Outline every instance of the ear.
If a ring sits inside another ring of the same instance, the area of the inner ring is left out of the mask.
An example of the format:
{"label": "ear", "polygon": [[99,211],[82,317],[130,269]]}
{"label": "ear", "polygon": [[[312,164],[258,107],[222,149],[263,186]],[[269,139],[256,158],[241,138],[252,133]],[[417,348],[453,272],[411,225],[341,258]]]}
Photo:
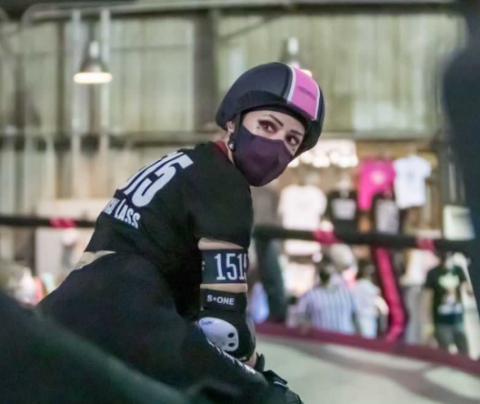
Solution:
{"label": "ear", "polygon": [[227,131],[227,132],[232,133],[233,133],[235,129],[235,125],[233,121],[228,121],[226,125]]}

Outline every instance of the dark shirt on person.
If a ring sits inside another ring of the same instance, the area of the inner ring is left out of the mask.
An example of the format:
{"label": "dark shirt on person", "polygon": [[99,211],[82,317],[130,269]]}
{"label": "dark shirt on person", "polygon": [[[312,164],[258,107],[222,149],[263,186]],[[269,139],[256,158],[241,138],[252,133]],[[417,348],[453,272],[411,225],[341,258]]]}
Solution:
{"label": "dark shirt on person", "polygon": [[467,280],[463,270],[457,266],[453,266],[450,270],[443,266],[438,266],[428,272],[426,282],[424,287],[433,291],[433,303],[432,307],[434,323],[439,324],[457,324],[463,322],[463,314],[464,310],[462,302],[461,290],[463,285]]}

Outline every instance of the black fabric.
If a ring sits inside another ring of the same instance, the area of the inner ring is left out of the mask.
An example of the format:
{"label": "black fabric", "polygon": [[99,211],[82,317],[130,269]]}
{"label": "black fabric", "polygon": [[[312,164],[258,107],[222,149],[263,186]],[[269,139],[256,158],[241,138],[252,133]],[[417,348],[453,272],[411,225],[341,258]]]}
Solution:
{"label": "black fabric", "polygon": [[264,404],[303,404],[303,402],[299,396],[288,388],[288,383],[274,372],[270,370],[263,373],[269,384],[269,388],[265,394],[264,392],[265,398],[260,401]]}
{"label": "black fabric", "polygon": [[480,138],[479,134],[480,126],[480,116],[479,112],[480,104],[480,76],[478,72],[480,68],[480,12],[477,2],[463,0],[463,14],[469,26],[469,40],[467,46],[455,56],[445,70],[443,88],[444,106],[450,122],[453,135],[450,139],[455,150],[463,178],[467,204],[470,210],[472,223],[477,235],[468,252],[472,260],[472,264],[469,268],[470,279],[473,286],[478,307],[480,307],[480,237],[480,188],[478,184],[478,174],[480,170]]}
{"label": "black fabric", "polygon": [[87,248],[87,252],[114,251],[73,272],[61,286],[40,303],[40,310],[67,328],[84,337],[143,372],[165,383],[183,389],[207,378],[234,385],[242,390],[244,402],[255,402],[265,382],[262,376],[215,348],[191,321],[197,317],[200,307],[200,285],[202,281],[201,254],[197,244],[202,237],[234,243],[245,249],[249,248],[253,218],[252,204],[249,186],[241,174],[215,144],[210,143],[191,149],[185,149],[171,154],[142,169],[116,191],[114,197],[98,218],[93,236]]}
{"label": "black fabric", "polygon": [[[234,243],[246,249],[249,247],[253,220],[252,202],[249,185],[241,174],[213,142],[190,149],[180,150],[178,154],[168,156],[141,170],[129,180],[125,186],[115,192],[113,202],[115,206],[108,206],[98,218],[93,236],[86,250],[93,252],[103,250],[137,253],[144,256],[151,261],[168,282],[179,312],[183,316],[191,318],[199,311],[199,285],[202,281],[201,264],[202,257],[197,245],[202,237]],[[163,181],[163,186],[153,196],[150,202],[140,208],[135,204],[143,204],[149,191],[159,186],[157,181]],[[128,223],[128,218],[138,223],[138,229],[133,225]],[[181,164],[188,165],[183,169]]]}
{"label": "black fabric", "polygon": [[461,293],[461,287],[467,280],[463,271],[460,267],[454,266],[450,270],[443,266],[438,266],[428,272],[425,287],[429,289],[433,290],[433,304],[432,306],[434,322],[438,324],[457,324],[463,322],[463,307]]}
{"label": "black fabric", "polygon": [[133,370],[120,361],[102,351],[93,345],[67,331],[53,322],[42,318],[30,310],[20,307],[17,302],[0,293],[0,354],[0,400],[2,404],[21,404],[25,403],[46,404],[66,403],[71,404],[145,404],[165,402],[172,404],[199,404],[204,401],[189,399],[185,394],[153,380]]}
{"label": "black fabric", "polygon": [[327,204],[326,217],[332,222],[335,231],[340,231],[354,232],[358,231],[359,211],[357,202],[358,198],[357,192],[352,190],[342,191],[335,190],[328,193],[327,198]]}
{"label": "black fabric", "polygon": [[181,317],[175,309],[175,303],[169,286],[151,263],[139,255],[131,254],[112,254],[103,257],[81,269],[73,272],[60,287],[41,302],[38,308],[43,315],[53,318],[61,325],[75,332],[143,373],[178,389],[185,389],[206,380],[212,380],[234,386],[241,391],[243,402],[255,402],[266,384],[264,378],[258,373],[222,353],[208,342],[197,326]]}

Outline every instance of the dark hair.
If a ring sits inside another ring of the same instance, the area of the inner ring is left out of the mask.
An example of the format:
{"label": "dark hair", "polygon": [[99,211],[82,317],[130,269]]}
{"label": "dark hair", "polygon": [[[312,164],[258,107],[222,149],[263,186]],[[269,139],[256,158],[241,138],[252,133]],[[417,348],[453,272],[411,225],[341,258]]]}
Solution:
{"label": "dark hair", "polygon": [[375,271],[375,268],[373,264],[369,261],[365,259],[362,259],[358,261],[358,270],[356,278],[359,279],[363,279],[367,278],[372,277]]}
{"label": "dark hair", "polygon": [[444,264],[446,260],[448,260],[451,256],[452,255],[451,252],[447,251],[441,251],[437,253],[437,257],[438,257],[442,264]]}
{"label": "dark hair", "polygon": [[287,298],[287,305],[292,306],[297,304],[298,302],[298,297],[294,295],[289,295]]}
{"label": "dark hair", "polygon": [[334,265],[329,256],[324,256],[322,260],[316,264],[316,269],[322,284],[328,283],[329,279],[330,281],[331,276],[335,270],[335,269]]}
{"label": "dark hair", "polygon": [[319,272],[333,265],[334,265],[331,259],[328,255],[324,255],[321,261],[317,262],[316,265],[317,272]]}

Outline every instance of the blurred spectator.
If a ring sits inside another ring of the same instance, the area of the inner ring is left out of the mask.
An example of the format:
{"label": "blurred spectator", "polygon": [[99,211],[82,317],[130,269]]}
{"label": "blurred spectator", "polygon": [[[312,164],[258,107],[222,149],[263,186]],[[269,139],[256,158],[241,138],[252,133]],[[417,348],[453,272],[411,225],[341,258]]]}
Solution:
{"label": "blurred spectator", "polygon": [[255,323],[261,323],[267,320],[270,313],[267,295],[263,286],[261,282],[256,282],[250,292],[249,299],[249,311]]}
{"label": "blurred spectator", "polygon": [[30,269],[15,262],[0,261],[0,290],[2,290],[22,304],[30,306],[36,305],[44,295],[42,284],[38,279],[33,277]]}
{"label": "blurred spectator", "polygon": [[325,257],[317,266],[320,284],[300,297],[297,307],[298,312],[302,317],[303,321],[317,329],[348,334],[355,334],[355,329],[354,316],[356,311],[354,302],[351,293],[343,279],[339,276],[329,258]]}
{"label": "blurred spectator", "polygon": [[374,266],[365,260],[360,260],[357,275],[357,281],[352,290],[353,299],[357,310],[357,321],[360,334],[366,338],[376,338],[378,335],[378,325],[380,314],[385,317],[388,313],[388,307],[381,295],[380,289],[373,283],[372,279],[374,272]]}
{"label": "blurred spectator", "polygon": [[[253,244],[256,255],[256,261],[260,279],[267,299],[266,304],[270,321],[281,322],[285,320],[287,312],[287,303],[282,275],[282,270],[278,258],[281,251],[281,247],[277,241],[268,239],[256,238]],[[278,211],[279,197],[275,189],[275,181],[263,187],[252,187],[252,198],[255,215],[254,220],[255,225],[280,225],[280,219],[277,212]]]}
{"label": "blurred spectator", "polygon": [[352,250],[349,245],[343,244],[333,244],[329,249],[329,256],[337,272],[340,273],[350,289],[352,289],[356,281],[357,270],[357,264],[355,256]]}
{"label": "blurred spectator", "polygon": [[299,313],[298,307],[297,302],[298,304],[298,299],[295,295],[290,295],[287,299],[287,317],[285,322],[286,326],[290,328],[294,328],[299,326],[301,322],[301,313]]}
{"label": "blurred spectator", "polygon": [[449,254],[442,254],[440,257],[440,265],[431,270],[428,274],[425,285],[425,294],[428,305],[433,316],[433,322],[435,337],[441,349],[448,350],[453,343],[456,347],[459,354],[468,355],[469,351],[464,325],[464,309],[462,301],[462,289],[466,289],[467,293],[473,293],[468,286],[467,279],[463,271],[460,267],[454,265]]}
{"label": "blurred spectator", "polygon": [[76,263],[76,257],[74,257],[75,248],[79,241],[80,234],[77,229],[73,228],[69,228],[62,231],[61,242],[61,252],[62,250],[61,259],[61,267],[64,274],[69,274],[73,269]]}

